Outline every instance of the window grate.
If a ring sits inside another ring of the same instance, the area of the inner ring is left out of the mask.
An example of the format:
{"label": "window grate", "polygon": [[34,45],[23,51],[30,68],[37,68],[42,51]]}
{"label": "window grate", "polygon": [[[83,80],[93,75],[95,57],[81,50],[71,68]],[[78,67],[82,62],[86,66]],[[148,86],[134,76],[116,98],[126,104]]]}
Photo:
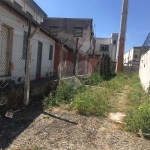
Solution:
{"label": "window grate", "polygon": [[74,31],[73,35],[74,33],[74,37],[82,37],[83,35],[83,27],[76,27],[75,26]]}
{"label": "window grate", "polygon": [[59,35],[58,34],[58,27],[49,27],[49,29],[50,33],[54,35],[55,36]]}

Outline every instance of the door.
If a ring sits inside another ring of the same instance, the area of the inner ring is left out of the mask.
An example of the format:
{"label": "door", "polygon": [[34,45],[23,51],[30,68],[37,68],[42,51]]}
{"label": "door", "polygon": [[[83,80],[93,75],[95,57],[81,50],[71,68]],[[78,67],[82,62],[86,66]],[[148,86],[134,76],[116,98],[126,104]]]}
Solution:
{"label": "door", "polygon": [[41,77],[41,71],[42,57],[42,50],[43,44],[40,42],[38,42],[38,47],[37,58],[37,62],[36,73],[36,77],[39,78]]}
{"label": "door", "polygon": [[2,44],[1,42],[2,46],[1,44],[0,55],[0,76],[3,76],[8,75],[9,67],[9,55],[8,57],[9,52],[8,48],[9,36],[9,29],[3,26],[2,27]]}

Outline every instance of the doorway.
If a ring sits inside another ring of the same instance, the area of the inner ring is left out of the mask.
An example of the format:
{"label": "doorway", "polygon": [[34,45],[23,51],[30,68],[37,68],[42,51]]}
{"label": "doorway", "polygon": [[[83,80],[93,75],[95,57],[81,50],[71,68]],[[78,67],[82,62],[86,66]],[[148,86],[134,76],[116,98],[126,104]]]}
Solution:
{"label": "doorway", "polygon": [[41,77],[41,71],[42,57],[42,50],[43,44],[40,42],[38,42],[38,47],[37,58],[37,62],[36,73],[36,77],[37,79]]}

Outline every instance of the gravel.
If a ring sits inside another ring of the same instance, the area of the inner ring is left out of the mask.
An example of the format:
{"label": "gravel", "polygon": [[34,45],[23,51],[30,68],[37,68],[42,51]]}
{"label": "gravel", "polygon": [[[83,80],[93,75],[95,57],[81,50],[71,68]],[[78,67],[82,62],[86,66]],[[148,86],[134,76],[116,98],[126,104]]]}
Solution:
{"label": "gravel", "polygon": [[[121,130],[119,124],[114,124],[111,120],[95,117],[89,117],[80,115],[69,111],[57,109],[54,111],[47,113],[42,111],[38,113],[38,115],[31,114],[27,121],[16,126],[10,130],[9,129],[11,135],[11,139],[7,140],[9,135],[5,136],[3,135],[7,132],[4,131],[7,130],[8,126],[6,128],[2,127],[3,130],[0,133],[0,137],[4,138],[0,142],[0,148],[8,150],[33,150],[36,146],[44,150],[150,150],[150,140],[143,140],[135,135]],[[9,125],[13,125],[8,127],[12,127],[13,127],[14,123],[12,121]],[[8,119],[7,123],[12,120]]]}

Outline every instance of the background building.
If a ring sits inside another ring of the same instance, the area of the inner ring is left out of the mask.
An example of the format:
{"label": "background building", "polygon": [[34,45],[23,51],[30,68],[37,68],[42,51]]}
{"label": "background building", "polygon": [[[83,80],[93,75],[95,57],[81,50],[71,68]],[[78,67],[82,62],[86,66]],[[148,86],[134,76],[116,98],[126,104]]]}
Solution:
{"label": "background building", "polygon": [[76,18],[46,18],[45,20],[44,18],[43,26],[48,30],[55,36],[58,38],[62,41],[63,41],[67,39],[69,40],[65,43],[70,47],[71,47],[74,52],[76,48],[76,44],[77,38],[79,38],[78,45],[79,47],[82,43],[82,47],[80,49],[80,53],[84,53],[91,47],[92,50],[93,46],[93,41],[94,37],[93,28],[92,22],[94,21],[92,19]]}
{"label": "background building", "polygon": [[141,48],[142,47],[134,47],[132,48],[126,52],[124,54],[124,66],[132,66],[139,67],[140,62]]}
{"label": "background building", "polygon": [[118,34],[116,33],[112,33],[110,38],[96,38],[95,50],[96,54],[102,55],[105,54],[109,54],[110,57],[113,62],[117,61],[116,60],[117,43],[118,38]]}

